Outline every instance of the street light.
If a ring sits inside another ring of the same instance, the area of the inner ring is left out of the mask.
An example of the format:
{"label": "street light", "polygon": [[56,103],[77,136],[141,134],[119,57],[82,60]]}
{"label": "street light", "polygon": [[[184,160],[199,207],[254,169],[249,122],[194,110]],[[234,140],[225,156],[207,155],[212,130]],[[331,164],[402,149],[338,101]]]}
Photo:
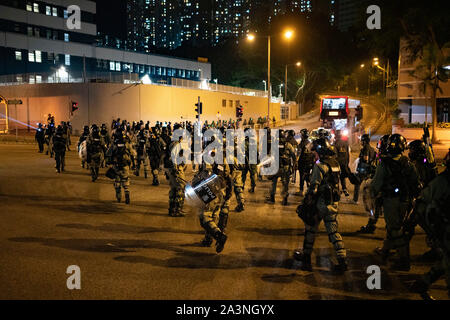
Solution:
{"label": "street light", "polygon": [[[263,37],[268,39],[268,70],[267,79],[268,101],[268,108],[267,119],[270,124],[270,108],[272,92],[271,91],[271,36],[269,35],[267,36],[260,36],[258,37]],[[289,40],[294,37],[294,32],[291,30],[286,30],[284,33],[284,38],[288,40]],[[256,35],[252,33],[248,33],[250,34],[247,34],[247,41],[252,42],[256,39]]]}
{"label": "street light", "polygon": [[286,104],[287,101],[287,96],[288,80],[288,67],[291,66],[295,65],[295,66],[299,67],[301,66],[301,62],[299,61],[294,64],[286,64],[285,69],[285,85],[286,83],[285,90],[285,94],[284,98]]}

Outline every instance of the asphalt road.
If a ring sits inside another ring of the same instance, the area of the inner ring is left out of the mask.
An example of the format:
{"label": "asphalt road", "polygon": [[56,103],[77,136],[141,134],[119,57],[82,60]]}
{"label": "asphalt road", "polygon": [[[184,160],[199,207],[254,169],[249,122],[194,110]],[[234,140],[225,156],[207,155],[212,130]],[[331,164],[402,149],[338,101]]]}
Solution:
{"label": "asphalt road", "polygon": [[[203,248],[198,246],[202,233],[197,216],[190,211],[185,218],[171,218],[167,216],[168,184],[161,174],[162,186],[151,187],[151,180],[132,176],[131,205],[116,204],[112,182],[103,176],[96,183],[92,183],[87,171],[82,169],[75,152],[68,152],[66,173],[55,174],[54,160],[36,152],[37,147],[29,145],[0,145],[0,299],[283,299],[419,299],[406,288],[431,265],[417,262],[418,256],[426,251],[424,234],[419,230],[412,243],[413,268],[410,273],[390,271],[388,266],[381,266],[379,258],[371,252],[380,245],[384,236],[384,220],[380,219],[379,226],[374,235],[359,235],[355,231],[368,220],[361,205],[354,205],[344,198],[340,204],[339,225],[349,256],[349,271],[339,277],[328,270],[334,253],[322,224],[313,255],[314,272],[301,271],[298,263],[291,258],[293,250],[300,246],[303,240],[304,225],[294,212],[301,198],[294,195],[290,196],[288,208],[281,206],[281,197],[277,195],[277,204],[271,205],[263,202],[270,185],[267,181],[258,184],[256,194],[249,194],[246,189],[246,211],[241,213],[230,212],[228,233],[229,239],[222,254],[217,255],[213,248]],[[382,289],[370,291],[366,285],[367,275],[366,270],[369,265],[380,265]],[[81,269],[81,290],[68,290],[66,268],[71,265],[78,265]],[[439,299],[447,298],[445,283],[441,280],[432,287],[432,294]],[[292,184],[291,194],[298,189]],[[232,209],[237,205],[233,196]]]}

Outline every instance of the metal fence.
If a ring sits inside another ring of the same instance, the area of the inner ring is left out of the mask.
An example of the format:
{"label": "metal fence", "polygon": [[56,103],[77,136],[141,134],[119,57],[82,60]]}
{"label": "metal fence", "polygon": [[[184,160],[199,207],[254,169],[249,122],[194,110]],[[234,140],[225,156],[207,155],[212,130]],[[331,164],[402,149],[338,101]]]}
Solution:
{"label": "metal fence", "polygon": [[135,83],[140,82],[139,74],[133,73],[103,72],[89,72],[85,73],[81,72],[68,72],[63,68],[61,68],[52,73],[29,73],[9,75],[4,75],[0,76],[0,85],[15,85],[28,84],[51,83],[82,83],[86,82],[97,83]]}
{"label": "metal fence", "polygon": [[206,80],[202,81],[196,81],[184,79],[176,78],[171,78],[171,85],[178,87],[196,89],[214,91],[229,93],[243,95],[261,97],[267,97],[267,92],[259,90],[244,88],[222,85],[214,83],[210,83]]}

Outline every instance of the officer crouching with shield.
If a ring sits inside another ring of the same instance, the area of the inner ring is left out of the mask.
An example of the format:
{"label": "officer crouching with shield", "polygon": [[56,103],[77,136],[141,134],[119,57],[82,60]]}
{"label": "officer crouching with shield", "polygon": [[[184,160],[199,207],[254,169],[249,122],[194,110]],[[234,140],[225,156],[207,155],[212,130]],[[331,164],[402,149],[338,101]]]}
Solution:
{"label": "officer crouching with shield", "polygon": [[338,201],[340,200],[339,183],[340,168],[339,164],[335,158],[335,154],[328,140],[324,138],[319,138],[313,142],[312,150],[316,152],[320,160],[314,164],[312,173],[311,182],[302,204],[297,209],[298,216],[305,222],[305,235],[303,245],[303,249],[299,249],[294,252],[294,259],[302,262],[301,270],[312,271],[311,256],[316,235],[318,231],[321,220],[323,219],[328,234],[329,240],[333,245],[337,255],[338,264],[333,266],[333,271],[341,273],[347,270],[346,252],[342,238],[338,231],[338,224],[336,219],[338,212]]}

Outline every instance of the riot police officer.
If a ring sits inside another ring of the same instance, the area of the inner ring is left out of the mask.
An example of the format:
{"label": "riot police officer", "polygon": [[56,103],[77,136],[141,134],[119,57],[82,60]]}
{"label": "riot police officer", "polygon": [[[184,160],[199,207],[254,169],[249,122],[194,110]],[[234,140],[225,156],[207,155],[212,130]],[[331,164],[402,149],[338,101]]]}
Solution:
{"label": "riot police officer", "polygon": [[361,137],[361,143],[362,147],[360,151],[359,157],[359,161],[356,174],[360,183],[355,184],[354,189],[354,194],[353,201],[356,205],[358,202],[361,184],[366,180],[369,179],[374,172],[374,163],[376,155],[374,148],[370,144],[370,136],[367,134],[363,134]]}
{"label": "riot police officer", "polygon": [[[80,136],[77,147],[78,147],[79,152],[80,150],[81,144],[85,141],[86,141],[90,134],[89,128],[88,126],[84,126],[82,135]],[[85,168],[85,161],[86,160],[82,159],[81,164],[82,168]]]}
{"label": "riot police officer", "polygon": [[348,178],[351,173],[349,167],[350,154],[350,150],[348,142],[348,139],[343,139],[342,135],[341,130],[336,130],[334,146],[336,150],[336,154],[338,163],[339,163],[341,172],[340,176],[340,180],[342,188],[342,192],[346,197],[350,196],[347,190],[346,182],[346,178]]}
{"label": "riot police officer", "polygon": [[98,178],[99,173],[99,169],[102,163],[105,156],[106,149],[106,145],[104,141],[102,136],[100,135],[100,131],[97,125],[93,124],[91,127],[91,132],[86,140],[87,156],[87,162],[89,165],[91,172],[92,182],[95,182]]}
{"label": "riot police officer", "polygon": [[410,209],[413,199],[417,196],[420,190],[420,184],[416,170],[407,157],[402,155],[406,148],[406,139],[402,136],[398,134],[394,134],[389,137],[387,145],[387,155],[377,167],[376,172],[370,185],[370,189],[373,199],[381,195],[383,199],[383,209],[386,225],[386,236],[382,248],[377,248],[375,252],[381,255],[383,262],[387,261],[389,254],[392,249],[397,249],[399,256],[399,260],[394,263],[392,268],[396,270],[410,271],[409,241],[404,232],[403,223],[408,210]]}
{"label": "riot police officer", "polygon": [[166,143],[164,141],[159,135],[158,131],[154,126],[149,132],[149,137],[147,140],[147,145],[146,149],[150,162],[151,172],[152,170],[153,181],[152,185],[157,186],[160,184],[158,176],[162,158],[163,154],[166,147]]}
{"label": "riot police officer", "polygon": [[440,249],[443,257],[420,279],[415,282],[412,287],[413,291],[421,294],[422,298],[428,300],[433,299],[428,292],[430,286],[445,274],[449,299],[450,297],[450,219],[448,205],[450,202],[450,168],[449,170],[450,161],[446,160],[446,170],[436,178],[430,182],[428,186],[422,190],[420,197],[416,200],[415,214],[421,222],[427,234]]}
{"label": "riot police officer", "polygon": [[129,187],[130,183],[129,178],[129,172],[131,164],[131,157],[134,153],[134,151],[130,144],[127,140],[125,132],[119,128],[116,131],[114,137],[114,141],[112,145],[107,152],[107,165],[111,165],[111,169],[114,171],[115,175],[114,181],[114,185],[116,192],[116,200],[120,203],[122,198],[122,194],[121,189],[124,188],[125,200],[125,204],[130,204],[130,194]]}
{"label": "riot police officer", "polygon": [[315,156],[311,149],[311,143],[309,139],[309,133],[307,129],[302,129],[300,133],[301,133],[301,141],[298,147],[298,167],[300,175],[300,182],[299,195],[303,197],[303,193],[305,182],[307,185],[309,187],[311,172],[314,165],[315,160]]}
{"label": "riot police officer", "polygon": [[66,145],[67,141],[64,135],[64,131],[63,127],[59,125],[52,139],[53,141],[52,145],[55,156],[56,164],[55,169],[56,167],[56,172],[59,173],[63,172],[65,167],[65,157]]}
{"label": "riot police officer", "polygon": [[[164,162],[164,166],[168,173],[170,187],[169,196],[169,217],[184,217],[183,209],[185,197],[184,192],[186,184],[186,180],[185,175],[186,165],[184,162],[176,163],[175,159],[172,159],[172,155],[176,156],[183,157],[183,149],[181,145],[183,139],[181,135],[178,140],[171,142],[165,153]],[[180,124],[174,124],[174,131],[182,128]]]}
{"label": "riot police officer", "polygon": [[[252,136],[253,137],[246,136],[245,141],[245,158],[246,162],[245,167],[242,173],[242,180],[244,188],[245,188],[245,183],[247,179],[247,177],[248,173],[250,177],[251,187],[249,190],[250,193],[254,193],[255,191],[257,176],[257,164],[251,164],[250,161],[250,147],[253,142],[256,146],[256,137]],[[248,132],[249,128],[245,128],[244,132]]]}
{"label": "riot police officer", "polygon": [[[373,234],[375,231],[378,220],[382,212],[382,206],[383,200],[380,194],[376,199],[372,199],[375,207],[373,212],[369,212],[369,218],[368,222],[366,226],[362,226],[359,231],[360,233]],[[390,135],[385,135],[381,137],[377,144],[376,163],[377,167],[383,160],[387,154],[387,145]]]}
{"label": "riot police officer", "polygon": [[136,138],[137,139],[136,150],[137,154],[136,165],[135,175],[139,177],[141,165],[142,162],[144,165],[144,176],[146,180],[148,176],[149,166],[149,162],[147,150],[146,151],[148,140],[148,135],[150,134],[143,129],[141,129],[138,134]]}
{"label": "riot police officer", "polygon": [[54,123],[52,122],[50,122],[47,126],[44,137],[45,137],[45,143],[47,147],[46,155],[49,155],[50,153],[50,157],[53,158],[53,152],[54,154],[53,145],[53,138],[55,131]]}
{"label": "riot police officer", "polygon": [[44,149],[45,138],[45,134],[43,126],[40,122],[38,125],[38,129],[37,127],[35,135],[35,140],[38,144],[39,149],[39,153],[43,153]]}
{"label": "riot police officer", "polygon": [[302,262],[302,270],[312,271],[311,260],[311,256],[315,239],[321,220],[323,219],[328,234],[329,240],[333,245],[337,256],[338,264],[333,267],[334,271],[342,272],[347,270],[346,252],[342,238],[338,230],[337,216],[338,212],[338,203],[340,199],[339,184],[340,165],[335,158],[335,153],[327,139],[323,138],[319,138],[314,141],[312,150],[315,151],[319,158],[319,162],[316,162],[313,168],[311,182],[302,204],[298,207],[297,211],[305,223],[305,232],[303,248],[294,252],[294,258]]}
{"label": "riot police officer", "polygon": [[267,202],[274,203],[275,201],[275,197],[277,182],[280,177],[283,185],[282,194],[283,200],[281,205],[288,206],[289,184],[291,176],[293,169],[293,164],[296,159],[296,153],[294,147],[287,141],[283,130],[280,130],[279,137],[279,168],[278,172],[273,176],[269,178],[272,180],[272,185],[271,189],[270,194],[267,198]]}

